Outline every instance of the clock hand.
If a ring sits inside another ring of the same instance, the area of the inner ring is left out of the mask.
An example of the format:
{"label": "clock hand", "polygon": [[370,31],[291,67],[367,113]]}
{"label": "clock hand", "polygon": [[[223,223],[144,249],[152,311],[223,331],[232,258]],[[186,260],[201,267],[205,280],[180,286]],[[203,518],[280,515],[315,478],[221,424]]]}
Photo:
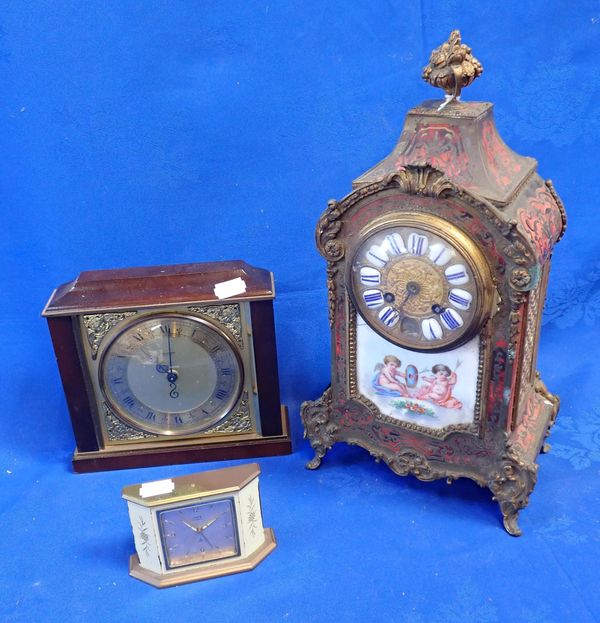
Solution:
{"label": "clock hand", "polygon": [[[403,299],[399,305],[395,306],[397,312],[401,313],[405,304],[406,304],[411,297],[417,295],[420,291],[420,287],[418,283],[414,282],[408,282],[406,285],[406,293]],[[390,295],[390,302],[393,302],[393,295]],[[384,298],[389,295],[385,295],[384,297]]]}
{"label": "clock hand", "polygon": [[212,543],[204,533],[200,533],[200,534],[206,541],[210,547],[212,549],[216,549]]}
{"label": "clock hand", "polygon": [[194,525],[184,520],[182,523],[197,533],[202,533],[215,522],[219,519],[221,515],[218,515],[204,524],[200,526]]}
{"label": "clock hand", "polygon": [[179,398],[179,393],[177,390],[176,382],[178,377],[176,373],[173,370],[172,357],[171,338],[170,340],[171,332],[170,326],[166,327],[168,349],[169,361],[169,370],[166,376],[168,382],[171,389],[169,393],[170,397],[174,399]]}
{"label": "clock hand", "polygon": [[184,520],[182,523],[186,526],[188,527],[195,532],[199,532],[198,527],[191,524]]}
{"label": "clock hand", "polygon": [[169,358],[169,372],[172,373],[172,354],[170,338],[170,326],[167,326],[167,330],[166,328],[167,334],[168,352]]}
{"label": "clock hand", "polygon": [[217,521],[217,519],[222,515],[218,515],[218,516],[212,519],[204,524],[199,528],[198,528],[197,532],[202,532],[212,525],[213,523]]}

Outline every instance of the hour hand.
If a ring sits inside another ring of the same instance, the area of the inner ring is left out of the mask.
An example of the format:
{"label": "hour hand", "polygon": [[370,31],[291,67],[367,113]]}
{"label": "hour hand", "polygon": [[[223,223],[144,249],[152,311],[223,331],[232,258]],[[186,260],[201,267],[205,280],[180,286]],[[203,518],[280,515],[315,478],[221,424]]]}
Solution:
{"label": "hour hand", "polygon": [[202,530],[196,526],[186,521],[183,521],[183,524],[188,527],[195,532],[201,532]]}

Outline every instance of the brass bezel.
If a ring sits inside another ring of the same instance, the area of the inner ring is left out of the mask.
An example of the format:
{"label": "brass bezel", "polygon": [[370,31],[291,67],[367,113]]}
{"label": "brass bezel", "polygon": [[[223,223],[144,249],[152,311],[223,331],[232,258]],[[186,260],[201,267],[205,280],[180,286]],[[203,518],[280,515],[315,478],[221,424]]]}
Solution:
{"label": "brass bezel", "polygon": [[[385,339],[401,347],[412,351],[433,353],[450,350],[464,344],[481,331],[484,324],[493,315],[494,303],[494,290],[492,273],[483,253],[476,243],[455,225],[444,219],[427,213],[409,212],[399,212],[377,218],[359,232],[354,243],[348,251],[346,283],[350,298],[358,313],[373,330]],[[418,346],[404,342],[392,333],[372,322],[368,315],[363,314],[363,306],[355,292],[355,272],[353,268],[358,252],[368,237],[393,227],[418,227],[433,234],[446,241],[459,251],[473,274],[477,293],[477,304],[468,327],[458,338],[449,337],[431,345],[423,344]]]}
{"label": "brass bezel", "polygon": [[[126,424],[138,430],[171,438],[185,438],[202,432],[216,425],[227,417],[239,401],[245,384],[245,372],[243,362],[235,338],[227,333],[225,329],[206,318],[178,312],[159,311],[137,315],[120,323],[108,332],[99,348],[98,364],[96,372],[98,385],[103,399],[114,414]],[[112,401],[106,387],[104,376],[104,365],[105,357],[111,346],[122,335],[136,325],[147,321],[151,318],[167,318],[174,317],[186,319],[204,325],[213,330],[223,338],[233,352],[239,371],[238,383],[234,397],[227,402],[220,416],[201,426],[181,432],[174,429],[167,429],[156,426],[145,425],[131,417],[117,404]]]}

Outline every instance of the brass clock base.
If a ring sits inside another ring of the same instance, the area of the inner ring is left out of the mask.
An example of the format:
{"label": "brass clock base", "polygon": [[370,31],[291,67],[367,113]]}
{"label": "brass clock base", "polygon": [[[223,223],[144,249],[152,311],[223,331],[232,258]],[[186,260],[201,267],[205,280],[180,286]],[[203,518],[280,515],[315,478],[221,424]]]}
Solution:
{"label": "brass clock base", "polygon": [[159,588],[164,588],[193,582],[252,570],[270,553],[276,548],[276,542],[273,530],[269,528],[264,528],[265,540],[263,544],[247,557],[242,559],[229,560],[200,568],[187,569],[167,574],[159,574],[140,567],[137,553],[130,556],[129,574],[133,577]]}
{"label": "brass clock base", "polygon": [[80,452],[76,450],[72,460],[73,470],[78,473],[85,473],[108,470],[133,468],[224,460],[243,459],[290,454],[292,450],[288,419],[288,411],[286,405],[281,405],[280,410],[282,435],[261,436],[254,439],[229,437],[217,437],[212,441],[202,440],[192,445],[180,445],[175,448],[164,443],[151,448],[128,447],[119,449],[118,446],[91,452]]}

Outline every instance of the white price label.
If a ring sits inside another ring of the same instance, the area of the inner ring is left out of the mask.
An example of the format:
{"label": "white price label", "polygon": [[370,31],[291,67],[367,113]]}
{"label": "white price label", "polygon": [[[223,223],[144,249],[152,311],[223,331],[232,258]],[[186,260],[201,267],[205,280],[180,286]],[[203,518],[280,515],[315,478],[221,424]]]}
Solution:
{"label": "white price label", "polygon": [[155,481],[141,484],[139,493],[140,497],[145,498],[170,493],[174,490],[175,486],[173,479],[167,479],[165,480]]}
{"label": "white price label", "polygon": [[229,298],[246,292],[246,282],[240,277],[215,284],[214,289],[215,296],[219,299]]}

